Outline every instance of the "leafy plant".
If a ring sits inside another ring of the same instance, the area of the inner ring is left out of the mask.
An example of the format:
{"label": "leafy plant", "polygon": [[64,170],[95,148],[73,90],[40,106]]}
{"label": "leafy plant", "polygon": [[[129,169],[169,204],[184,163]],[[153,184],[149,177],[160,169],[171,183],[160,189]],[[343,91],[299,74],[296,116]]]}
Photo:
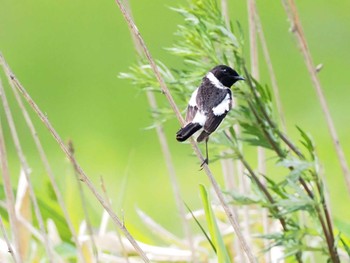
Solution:
{"label": "leafy plant", "polygon": [[[228,27],[216,0],[209,0],[201,1],[193,0],[188,2],[188,6],[173,9],[184,17],[184,24],[179,26],[177,32],[177,43],[166,50],[184,60],[184,69],[169,70],[164,63],[158,63],[164,79],[176,97],[180,108],[186,108],[187,99],[210,67],[219,64],[227,64],[244,73],[247,80],[245,84],[241,84],[234,88],[233,92],[237,105],[230,113],[228,117],[213,137],[217,150],[221,151],[220,158],[231,158],[238,159],[246,169],[245,175],[249,178],[252,184],[252,191],[245,193],[239,193],[235,190],[226,193],[235,205],[247,206],[254,210],[258,206],[268,210],[269,216],[281,225],[280,229],[273,232],[263,234],[255,233],[261,238],[268,240],[270,245],[260,250],[265,251],[276,246],[283,247],[283,257],[293,257],[300,263],[317,252],[333,262],[340,262],[339,251],[341,244],[347,250],[347,244],[334,236],[333,222],[329,213],[329,205],[326,201],[324,184],[320,174],[318,159],[313,141],[310,136],[299,127],[301,149],[284,134],[278,126],[270,89],[252,77],[247,68],[243,52],[245,41],[239,25],[234,28],[231,23]],[[274,161],[276,167],[280,167],[279,172],[284,174],[276,180],[273,171],[263,175],[256,174],[255,170],[244,155],[242,149],[249,146],[265,148],[270,156],[270,162]],[[159,90],[158,82],[150,76],[154,73],[148,70],[149,75],[145,78],[147,74],[144,70],[147,66],[140,60],[139,65],[131,68],[131,73],[120,75],[131,80],[142,88],[150,87],[154,90]],[[161,113],[167,110],[159,110],[159,116],[163,121],[169,119],[171,115]],[[240,132],[233,128],[234,124],[240,126]],[[207,217],[208,225],[212,221],[212,217]],[[146,78],[148,82],[146,87],[142,84]]]}

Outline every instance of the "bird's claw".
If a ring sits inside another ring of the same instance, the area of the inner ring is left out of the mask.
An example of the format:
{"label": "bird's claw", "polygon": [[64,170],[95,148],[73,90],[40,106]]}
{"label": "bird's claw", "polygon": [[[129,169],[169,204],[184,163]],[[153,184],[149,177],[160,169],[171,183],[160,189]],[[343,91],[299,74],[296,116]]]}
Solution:
{"label": "bird's claw", "polygon": [[204,159],[204,160],[200,166],[200,171],[203,170],[204,166],[205,163],[207,166],[209,161],[208,158]]}

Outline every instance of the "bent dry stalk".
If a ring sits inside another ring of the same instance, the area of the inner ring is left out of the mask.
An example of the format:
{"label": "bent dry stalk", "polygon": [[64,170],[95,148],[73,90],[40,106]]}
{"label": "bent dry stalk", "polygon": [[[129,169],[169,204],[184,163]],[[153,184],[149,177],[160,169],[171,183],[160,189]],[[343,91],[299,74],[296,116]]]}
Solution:
{"label": "bent dry stalk", "polygon": [[88,188],[108,213],[113,221],[119,228],[134,248],[135,250],[145,262],[150,262],[147,256],[119,218],[112,210],[104,199],[97,190],[76,160],[70,153],[68,149],[54,128],[51,124],[47,117],[40,109],[31,97],[12,72],[2,55],[0,55],[0,61],[4,69],[5,73],[35,112],[54,138],[60,147],[67,157],[71,162],[76,163],[76,170],[80,177],[82,181],[86,184]]}
{"label": "bent dry stalk", "polygon": [[[177,117],[182,127],[184,121],[182,115],[176,104],[159,71],[157,66],[150,53],[143,39],[132,18],[123,5],[120,0],[115,0],[133,34],[138,40],[157,79],[160,85],[162,91],[165,95],[170,105]],[[209,165],[204,164],[203,166],[206,173],[216,193],[225,212],[237,235],[241,245],[247,256],[250,262],[257,262],[245,239],[242,233],[238,222],[232,213],[225,200],[220,188],[219,187],[208,166]],[[204,161],[203,157],[197,145],[193,139],[189,139],[195,151],[197,156],[203,161]]]}

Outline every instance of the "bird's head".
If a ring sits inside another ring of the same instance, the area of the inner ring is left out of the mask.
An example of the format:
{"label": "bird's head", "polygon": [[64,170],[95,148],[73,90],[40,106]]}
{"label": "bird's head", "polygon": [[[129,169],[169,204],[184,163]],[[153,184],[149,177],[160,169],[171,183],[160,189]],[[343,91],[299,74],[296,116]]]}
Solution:
{"label": "bird's head", "polygon": [[231,87],[234,83],[240,80],[245,80],[244,77],[240,76],[235,70],[228,66],[224,65],[219,65],[215,67],[210,71],[224,86],[229,87]]}

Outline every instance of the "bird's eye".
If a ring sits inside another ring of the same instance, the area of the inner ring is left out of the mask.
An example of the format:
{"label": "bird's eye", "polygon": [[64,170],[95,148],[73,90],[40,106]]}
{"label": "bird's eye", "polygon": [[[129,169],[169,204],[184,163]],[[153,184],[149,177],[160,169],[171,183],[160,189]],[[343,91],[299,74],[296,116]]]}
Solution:
{"label": "bird's eye", "polygon": [[224,68],[220,70],[223,72],[227,72],[227,70],[228,69]]}

